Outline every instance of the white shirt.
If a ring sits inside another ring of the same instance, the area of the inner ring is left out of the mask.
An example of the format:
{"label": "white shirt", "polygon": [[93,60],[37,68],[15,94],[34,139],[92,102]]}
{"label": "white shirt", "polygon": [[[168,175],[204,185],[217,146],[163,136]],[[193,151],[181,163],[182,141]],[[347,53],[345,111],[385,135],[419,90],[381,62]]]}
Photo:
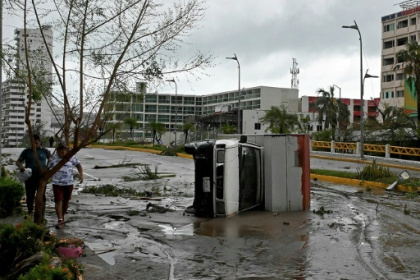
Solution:
{"label": "white shirt", "polygon": [[[64,186],[69,185],[73,185],[73,166],[76,166],[80,164],[80,163],[76,157],[77,156],[73,156],[64,166],[53,175],[52,180],[52,184],[57,185]],[[49,165],[50,169],[51,168],[56,165],[61,161],[61,158],[56,155],[50,160]]]}

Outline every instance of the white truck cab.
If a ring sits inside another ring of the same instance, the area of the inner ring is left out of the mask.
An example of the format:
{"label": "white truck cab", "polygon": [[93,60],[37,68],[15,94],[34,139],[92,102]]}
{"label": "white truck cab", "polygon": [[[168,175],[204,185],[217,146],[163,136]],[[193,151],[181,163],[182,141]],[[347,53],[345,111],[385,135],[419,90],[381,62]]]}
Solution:
{"label": "white truck cab", "polygon": [[[186,212],[194,212],[197,217],[228,217],[243,211],[251,209],[260,209],[273,212],[308,210],[310,205],[310,165],[309,136],[305,134],[283,134],[281,135],[243,135],[239,139],[208,140],[185,145],[186,152],[194,156],[195,168],[195,196],[193,206]],[[253,142],[248,142],[249,138]]]}
{"label": "white truck cab", "polygon": [[263,147],[255,144],[246,142],[246,137],[241,137],[241,140],[235,139],[211,140],[189,144],[185,146],[186,152],[194,156],[195,166],[195,197],[193,205],[196,216],[215,217],[227,217],[246,210],[257,207],[263,204],[264,195],[263,190],[264,183],[263,180]]}

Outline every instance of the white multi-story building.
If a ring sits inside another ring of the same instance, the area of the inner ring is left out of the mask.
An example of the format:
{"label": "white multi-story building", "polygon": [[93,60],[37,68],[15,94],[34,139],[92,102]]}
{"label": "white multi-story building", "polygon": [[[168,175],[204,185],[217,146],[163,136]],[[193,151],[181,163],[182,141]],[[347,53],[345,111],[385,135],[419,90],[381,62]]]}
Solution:
{"label": "white multi-story building", "polygon": [[[118,100],[114,101],[109,114],[111,121],[115,121],[123,122],[128,118],[135,118],[138,122],[138,126],[134,130],[134,137],[150,139],[152,134],[146,130],[147,125],[152,122],[164,123],[167,130],[173,132],[164,134],[162,141],[165,143],[169,143],[175,139],[175,131],[179,140],[183,132],[182,127],[187,117],[193,118],[220,113],[233,114],[237,115],[239,105],[240,107],[240,112],[263,110],[269,110],[271,106],[279,106],[283,105],[291,112],[297,112],[299,106],[298,89],[282,88],[261,86],[249,88],[241,90],[241,98],[240,103],[238,98],[239,94],[238,90],[203,95],[155,94],[145,93],[143,99],[136,97],[141,94],[139,85],[137,91],[134,95],[125,97],[121,96]],[[219,126],[221,121],[226,119],[226,117],[213,116],[213,128]],[[241,115],[241,124],[243,126],[246,116]],[[231,117],[230,119],[237,121],[237,117]],[[139,103],[135,100],[141,100]]]}
{"label": "white multi-story building", "polygon": [[[17,77],[6,81],[2,83],[1,99],[2,123],[2,138],[3,146],[10,147],[19,147],[27,129],[25,122],[25,113],[29,100],[27,85]],[[52,65],[48,57],[47,50],[45,46],[39,29],[27,29],[27,35],[28,45],[30,50],[29,55],[29,60],[32,68],[38,76],[42,75],[42,79],[47,81],[51,80],[51,75]],[[51,111],[48,106],[47,101],[43,99],[32,103],[30,118],[33,127],[43,127],[48,135],[52,135],[51,126]],[[24,29],[15,29],[16,50],[17,54],[16,59],[16,70],[21,74],[25,71],[26,55],[24,45]],[[52,50],[53,34],[52,27],[46,25],[43,29],[47,41],[50,46],[50,50]],[[44,90],[52,90],[48,88]]]}
{"label": "white multi-story building", "polygon": [[[315,104],[318,96],[304,96],[299,98],[298,89],[258,86],[241,90],[241,101],[239,105],[238,90],[211,94],[199,95],[157,94],[146,93],[143,83],[142,91],[138,84],[136,92],[130,93],[114,93],[109,104],[107,115],[109,121],[122,123],[129,118],[137,119],[137,125],[134,129],[133,135],[136,140],[143,139],[150,142],[152,135],[147,129],[148,123],[155,122],[165,124],[166,130],[172,132],[163,134],[162,141],[167,144],[175,140],[175,131],[178,140],[182,139],[183,132],[182,127],[184,123],[191,122],[207,126],[201,129],[207,130],[201,138],[215,138],[217,134],[221,132],[221,125],[227,122],[237,127],[238,115],[238,108],[240,104],[240,127],[241,133],[249,135],[262,135],[268,133],[266,126],[259,121],[272,106],[284,106],[289,113],[308,116],[311,121],[308,128],[308,132],[324,130],[324,124],[318,124]],[[350,113],[349,123],[359,123],[361,115],[360,110],[360,99],[340,98],[341,102],[347,105]],[[364,119],[375,119],[378,114],[376,110],[380,98],[375,99],[364,101],[365,113]],[[129,127],[125,124],[115,138],[130,138],[128,131]],[[111,139],[110,134],[106,138]]]}
{"label": "white multi-story building", "polygon": [[410,41],[419,40],[420,24],[420,1],[404,1],[400,3],[402,11],[382,17],[382,50],[381,59],[382,63],[381,70],[381,103],[393,106],[404,107],[407,113],[415,113],[417,110],[415,102],[409,98],[410,93],[405,89],[403,71],[401,68],[395,67],[401,64],[396,55],[398,51],[405,49],[406,44]]}

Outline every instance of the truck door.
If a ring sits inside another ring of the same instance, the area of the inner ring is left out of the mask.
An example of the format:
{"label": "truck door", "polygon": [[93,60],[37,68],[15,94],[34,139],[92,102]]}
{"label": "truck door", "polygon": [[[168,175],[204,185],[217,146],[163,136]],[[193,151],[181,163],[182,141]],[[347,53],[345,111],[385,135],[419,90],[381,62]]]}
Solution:
{"label": "truck door", "polygon": [[258,146],[246,143],[239,145],[239,212],[260,206],[263,202],[264,195],[263,168],[263,147]]}

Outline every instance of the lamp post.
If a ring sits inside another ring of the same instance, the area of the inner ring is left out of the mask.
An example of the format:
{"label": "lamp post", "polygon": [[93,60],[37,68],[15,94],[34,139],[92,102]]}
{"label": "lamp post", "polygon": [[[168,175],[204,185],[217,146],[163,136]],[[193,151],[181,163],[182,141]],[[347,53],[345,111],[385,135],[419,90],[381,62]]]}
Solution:
{"label": "lamp post", "polygon": [[359,34],[360,46],[360,104],[360,109],[361,119],[360,130],[361,136],[360,134],[361,153],[361,157],[363,160],[364,156],[364,132],[363,117],[364,113],[363,108],[363,71],[362,50],[362,39],[360,31],[356,22],[357,21],[354,21],[355,25],[346,26],[342,26],[342,28],[348,28],[357,30],[358,34]]}
{"label": "lamp post", "polygon": [[238,134],[241,134],[240,114],[241,99],[241,95],[240,88],[241,88],[240,83],[241,78],[240,73],[240,64],[238,59],[235,53],[234,56],[235,57],[226,57],[226,59],[229,59],[236,60],[238,65],[238,108],[237,125],[237,130]]}
{"label": "lamp post", "polygon": [[178,108],[177,91],[177,84],[175,80],[174,81],[174,77],[173,79],[169,80],[166,81],[171,82],[175,84],[175,101],[176,105],[175,114],[175,147],[177,144],[177,116]]}
{"label": "lamp post", "polygon": [[336,86],[338,85],[333,84],[333,86],[338,88],[339,90],[339,99],[341,99],[341,87]]}
{"label": "lamp post", "polygon": [[[360,127],[361,132],[361,158],[365,157],[364,156],[364,146],[363,148],[364,143],[363,142],[364,136],[362,133],[364,133],[364,123],[363,121],[364,117],[364,113],[363,115],[361,114],[361,128]],[[366,78],[378,78],[378,76],[374,75],[367,74],[369,69],[367,69],[365,74],[363,78],[363,82],[362,87],[364,92],[364,83]],[[362,98],[361,103],[361,108],[364,108],[363,107],[364,100]],[[363,110],[361,109],[361,113],[362,113],[363,113]]]}

